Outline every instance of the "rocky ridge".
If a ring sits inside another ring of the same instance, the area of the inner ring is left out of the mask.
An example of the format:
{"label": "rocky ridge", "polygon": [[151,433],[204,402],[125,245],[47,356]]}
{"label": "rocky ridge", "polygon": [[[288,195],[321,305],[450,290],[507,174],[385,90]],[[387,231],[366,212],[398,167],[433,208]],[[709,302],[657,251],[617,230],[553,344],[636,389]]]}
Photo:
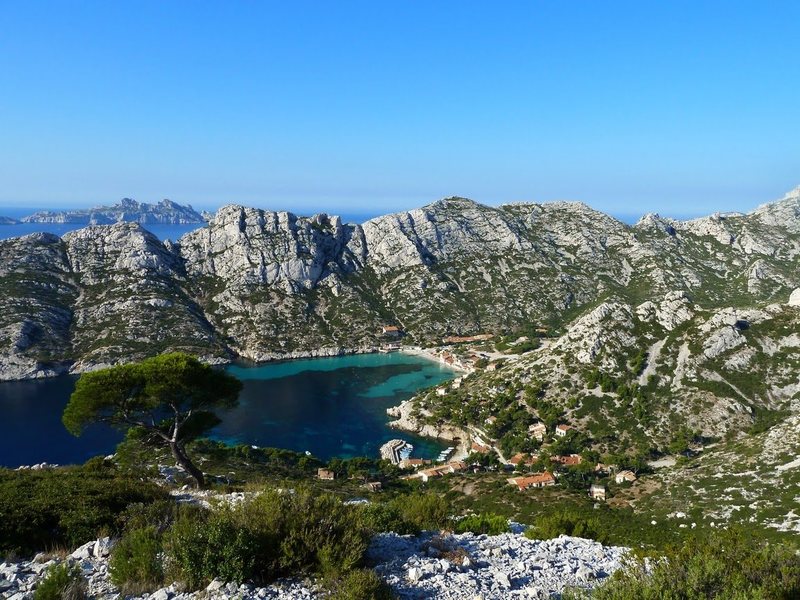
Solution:
{"label": "rocky ridge", "polygon": [[[231,205],[220,209],[205,227],[184,235],[177,243],[162,243],[134,224],[97,225],[59,238],[37,235],[0,241],[0,270],[5,312],[0,316],[0,379],[14,379],[81,371],[170,349],[184,349],[218,361],[236,356],[256,360],[371,350],[381,345],[380,325],[400,324],[410,339],[426,345],[446,335],[512,331],[524,323],[540,323],[562,332],[606,303],[655,314],[661,328],[677,325],[665,322],[669,294],[684,295],[703,310],[784,302],[799,285],[800,230],[796,191],[747,215],[719,215],[682,222],[649,215],[631,227],[579,203],[519,204],[489,207],[461,198],[449,198],[412,211],[375,218],[358,226],[324,214],[310,218]],[[601,349],[583,348],[588,357]]]}
{"label": "rocky ridge", "polygon": [[[620,547],[606,547],[590,540],[565,536],[545,541],[528,540],[520,532],[521,528],[516,526],[517,532],[495,536],[466,534],[446,535],[425,532],[419,536],[399,536],[393,533],[377,534],[368,551],[368,560],[400,599],[438,598],[456,600],[523,598],[555,598],[567,587],[592,588],[619,569],[628,550]],[[224,600],[230,599],[245,600],[265,599],[282,600],[324,598],[326,594],[321,586],[311,580],[279,580],[268,587],[212,581],[204,591],[183,593],[176,584],[130,600],[187,600],[191,599]],[[99,600],[118,598],[118,591],[109,579],[108,559],[114,540],[103,538],[78,547],[65,560],[78,565],[87,582],[90,595]],[[0,563],[0,597],[16,600],[30,600],[36,587],[49,567],[59,561],[42,554],[29,561]]]}

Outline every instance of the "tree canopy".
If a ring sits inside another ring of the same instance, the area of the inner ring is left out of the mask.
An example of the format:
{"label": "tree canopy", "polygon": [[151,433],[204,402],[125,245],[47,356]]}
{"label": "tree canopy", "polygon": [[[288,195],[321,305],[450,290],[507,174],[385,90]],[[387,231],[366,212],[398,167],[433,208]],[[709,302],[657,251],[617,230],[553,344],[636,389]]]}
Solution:
{"label": "tree canopy", "polygon": [[189,459],[185,451],[185,444],[208,431],[220,422],[213,409],[230,408],[237,405],[241,384],[236,378],[202,363],[192,356],[181,353],[170,353],[146,359],[138,363],[121,365],[83,374],[79,379],[61,418],[67,430],[78,437],[89,423],[103,422],[125,431],[135,428],[145,433],[144,440],[154,446],[168,447],[176,460],[201,486],[205,485],[203,474]]}

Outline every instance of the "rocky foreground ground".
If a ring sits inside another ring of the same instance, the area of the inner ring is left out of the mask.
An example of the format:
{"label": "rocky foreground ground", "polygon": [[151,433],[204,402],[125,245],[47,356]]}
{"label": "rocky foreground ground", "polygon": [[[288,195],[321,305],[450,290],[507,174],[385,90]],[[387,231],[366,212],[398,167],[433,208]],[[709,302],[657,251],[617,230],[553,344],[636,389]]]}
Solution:
{"label": "rocky foreground ground", "polygon": [[[466,534],[448,535],[425,533],[418,536],[401,536],[391,533],[376,535],[368,552],[368,558],[378,574],[383,577],[400,599],[421,599],[425,598],[484,600],[514,598],[557,598],[564,589],[570,587],[591,588],[620,568],[627,549],[619,547],[607,547],[590,540],[565,536],[545,541],[528,540],[517,526],[514,532],[496,536]],[[279,600],[325,598],[324,589],[312,580],[282,580],[262,589],[249,584],[239,585],[215,580],[204,590],[187,594],[174,585],[137,598],[157,600],[198,599],[270,599]],[[105,537],[79,547],[66,559],[80,566],[86,579],[91,597],[104,600],[118,597],[118,592],[109,579],[108,558],[113,542]],[[59,560],[39,554],[32,562],[0,563],[0,597],[16,600],[32,599],[35,589],[47,568]]]}

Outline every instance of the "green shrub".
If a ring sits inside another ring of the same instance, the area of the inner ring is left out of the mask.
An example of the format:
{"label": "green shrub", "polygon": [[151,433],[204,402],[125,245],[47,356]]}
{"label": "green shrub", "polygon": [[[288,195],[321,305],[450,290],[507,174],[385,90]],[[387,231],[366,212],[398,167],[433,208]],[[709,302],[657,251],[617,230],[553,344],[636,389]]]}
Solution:
{"label": "green shrub", "polygon": [[314,570],[329,576],[345,572],[359,565],[369,544],[372,533],[360,517],[357,507],[345,505],[335,497],[327,494],[315,495],[308,490],[287,496],[288,513],[282,522],[281,541],[281,568],[291,573]]}
{"label": "green shrub", "polygon": [[314,493],[308,490],[299,490],[292,494],[265,492],[234,507],[225,506],[199,514],[181,515],[165,535],[164,547],[169,561],[175,571],[173,575],[195,590],[214,577],[236,582],[247,580],[267,582],[281,575],[296,575],[300,573],[317,573],[334,579],[360,565],[371,538],[371,530],[359,507],[348,506],[332,495]]}
{"label": "green shrub", "polygon": [[420,530],[425,529],[434,530],[446,527],[449,523],[449,517],[451,513],[451,507],[446,499],[434,493],[409,495],[398,500],[399,507],[403,520],[412,526]]}
{"label": "green shrub", "polygon": [[124,531],[131,531],[153,526],[160,534],[166,531],[179,516],[188,512],[202,512],[199,507],[188,504],[180,504],[170,498],[147,503],[134,503],[129,505],[122,514],[120,520]]}
{"label": "green shrub", "polygon": [[71,566],[66,563],[62,563],[49,567],[43,579],[36,588],[34,595],[34,600],[85,600],[86,596],[86,584],[79,567],[75,565]]}
{"label": "green shrub", "polygon": [[530,539],[551,539],[563,534],[578,537],[604,542],[606,539],[599,519],[585,516],[565,510],[562,511],[538,516],[533,526],[526,530],[524,535]]}
{"label": "green shrub", "polygon": [[456,521],[454,529],[456,533],[460,533],[471,532],[475,534],[479,534],[498,535],[509,531],[508,519],[500,515],[489,513],[483,513],[475,515],[470,515]]}
{"label": "green shrub", "polygon": [[349,572],[334,584],[332,594],[328,596],[329,600],[392,600],[394,597],[389,586],[372,570],[364,569],[358,569]]}
{"label": "green shrub", "polygon": [[93,460],[83,466],[50,469],[14,471],[0,468],[0,555],[16,554],[30,555],[38,551],[60,547],[74,547],[97,537],[104,532],[114,534],[121,530],[119,516],[130,503],[147,503],[169,496],[158,486],[123,476],[108,462]]}
{"label": "green shrub", "polygon": [[[617,573],[609,582],[594,591],[591,596],[592,600],[644,600],[677,599],[706,600],[716,599],[741,600],[790,600],[800,597],[800,559],[795,548],[775,544],[771,545],[751,539],[742,531],[719,531],[707,538],[694,538],[689,540],[678,550],[667,554],[666,559],[650,563],[651,567],[649,573],[640,561]],[[565,600],[589,598],[586,593],[577,591],[565,594]]]}
{"label": "green shrub", "polygon": [[196,589],[211,580],[218,577],[224,580],[239,583],[254,576],[254,556],[256,552],[255,543],[249,531],[238,525],[234,508],[222,508],[205,514],[182,515],[173,525],[166,535],[164,544],[166,552],[177,575],[192,589]]}
{"label": "green shrub", "polygon": [[162,550],[161,536],[155,527],[151,526],[143,528],[130,530],[121,538],[112,551],[109,564],[109,570],[112,582],[119,587],[124,594],[136,594],[157,589],[163,582],[164,577],[161,554]]}
{"label": "green shrub", "polygon": [[365,505],[361,507],[363,523],[372,531],[376,533],[381,532],[393,532],[402,535],[419,533],[420,529],[404,519],[400,507],[403,497],[399,501],[380,503],[373,503]]}

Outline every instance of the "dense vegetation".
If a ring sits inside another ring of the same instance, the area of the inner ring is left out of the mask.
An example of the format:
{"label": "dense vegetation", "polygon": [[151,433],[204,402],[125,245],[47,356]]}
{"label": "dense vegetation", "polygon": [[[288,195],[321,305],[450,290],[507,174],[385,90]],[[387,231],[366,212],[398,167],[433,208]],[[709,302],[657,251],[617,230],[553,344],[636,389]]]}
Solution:
{"label": "dense vegetation", "polygon": [[[683,546],[667,553],[665,557],[647,561],[635,561],[590,595],[593,600],[702,600],[706,599],[743,600],[792,600],[800,597],[800,557],[796,549],[779,544],[768,545],[747,535],[743,528],[730,531],[721,531],[713,535],[689,539]],[[565,594],[565,600],[586,600],[590,596],[582,592]]]}
{"label": "dense vegetation", "polygon": [[222,504],[210,510],[197,507],[176,507],[163,504],[147,507],[135,507],[127,512],[127,526],[120,542],[113,551],[110,568],[114,582],[125,591],[133,592],[156,588],[167,580],[181,581],[190,589],[199,589],[216,577],[226,581],[268,583],[281,576],[304,574],[316,575],[328,583],[328,587],[340,598],[371,598],[388,597],[385,585],[363,570],[365,553],[372,535],[378,531],[393,530],[415,533],[422,527],[438,528],[448,525],[450,506],[440,497],[433,495],[418,495],[383,504],[348,505],[330,493],[319,493],[309,488],[290,490],[262,489],[237,505]]}
{"label": "dense vegetation", "polygon": [[0,555],[31,555],[37,551],[76,546],[96,538],[100,532],[115,534],[121,531],[120,515],[131,503],[148,503],[168,497],[166,492],[157,485],[136,480],[122,475],[114,465],[100,458],[89,460],[85,465],[55,469],[13,471],[0,468]]}

